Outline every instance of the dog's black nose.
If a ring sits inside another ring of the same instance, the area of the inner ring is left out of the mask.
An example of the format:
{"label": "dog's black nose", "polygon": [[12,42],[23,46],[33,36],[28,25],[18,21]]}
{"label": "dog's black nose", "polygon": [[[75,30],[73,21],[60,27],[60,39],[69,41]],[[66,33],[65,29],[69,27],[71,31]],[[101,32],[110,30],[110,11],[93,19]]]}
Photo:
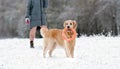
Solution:
{"label": "dog's black nose", "polygon": [[70,28],[68,25],[67,28]]}

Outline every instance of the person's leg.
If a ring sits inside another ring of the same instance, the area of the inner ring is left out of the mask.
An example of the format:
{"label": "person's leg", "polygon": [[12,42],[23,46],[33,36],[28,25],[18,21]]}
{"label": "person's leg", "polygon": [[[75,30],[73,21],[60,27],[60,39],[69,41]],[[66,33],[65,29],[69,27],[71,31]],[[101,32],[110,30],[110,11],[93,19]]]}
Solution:
{"label": "person's leg", "polygon": [[34,48],[34,40],[36,33],[36,27],[34,27],[30,29],[29,37],[30,39],[30,47],[33,48]]}

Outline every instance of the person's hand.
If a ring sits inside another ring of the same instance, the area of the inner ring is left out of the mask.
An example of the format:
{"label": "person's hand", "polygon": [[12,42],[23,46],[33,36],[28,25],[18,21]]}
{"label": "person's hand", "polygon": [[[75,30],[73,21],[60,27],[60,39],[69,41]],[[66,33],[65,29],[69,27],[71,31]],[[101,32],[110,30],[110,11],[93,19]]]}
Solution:
{"label": "person's hand", "polygon": [[29,18],[25,18],[25,22],[28,26],[30,23],[30,19]]}

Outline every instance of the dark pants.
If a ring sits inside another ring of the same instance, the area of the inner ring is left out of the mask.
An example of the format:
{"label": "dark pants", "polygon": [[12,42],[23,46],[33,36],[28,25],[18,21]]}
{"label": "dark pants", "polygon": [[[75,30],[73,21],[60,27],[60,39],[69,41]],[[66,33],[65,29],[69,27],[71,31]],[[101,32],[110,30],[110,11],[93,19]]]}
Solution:
{"label": "dark pants", "polygon": [[37,26],[36,31],[36,38],[42,38],[42,35],[41,37],[40,31],[41,27],[39,26]]}

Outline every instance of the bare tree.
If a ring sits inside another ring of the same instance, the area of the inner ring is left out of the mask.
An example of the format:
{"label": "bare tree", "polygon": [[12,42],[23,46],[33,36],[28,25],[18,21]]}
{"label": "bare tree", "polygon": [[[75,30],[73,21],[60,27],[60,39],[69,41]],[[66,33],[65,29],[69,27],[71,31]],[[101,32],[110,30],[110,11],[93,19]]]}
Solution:
{"label": "bare tree", "polygon": [[111,9],[112,21],[112,35],[114,36],[118,35],[117,26],[116,18],[117,16],[117,0],[115,0],[112,5],[111,7],[112,11]]}
{"label": "bare tree", "polygon": [[[119,22],[120,15],[117,14],[119,14],[118,9],[120,2],[119,0],[68,0],[49,0],[49,6],[46,12],[47,16],[48,27],[51,28],[63,28],[63,23],[64,21],[69,19],[76,20],[78,24],[78,26],[77,31],[79,35],[83,34],[90,35],[99,34],[103,33],[103,34],[107,35],[107,33],[112,31],[112,35],[114,36],[118,35],[118,31],[117,27],[120,21]],[[0,36],[11,37],[19,36],[20,37],[28,37],[28,33],[29,31],[27,27],[24,23],[24,19],[26,10],[26,6],[27,4],[26,0],[0,0],[0,34],[1,32]]]}

